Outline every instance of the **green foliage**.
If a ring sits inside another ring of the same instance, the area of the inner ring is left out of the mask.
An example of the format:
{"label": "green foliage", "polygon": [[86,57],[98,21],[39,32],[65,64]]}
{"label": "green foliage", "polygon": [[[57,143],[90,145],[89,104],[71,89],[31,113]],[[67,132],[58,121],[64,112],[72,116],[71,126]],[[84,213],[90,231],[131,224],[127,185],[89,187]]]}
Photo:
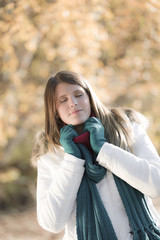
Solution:
{"label": "green foliage", "polygon": [[[0,2],[0,116],[0,130],[1,134],[0,143],[0,187],[1,191],[0,205],[14,207],[21,202],[21,194],[26,197],[25,205],[33,200],[34,195],[30,189],[35,185],[35,173],[30,166],[29,161],[35,132],[44,127],[43,93],[46,82],[50,75],[60,70],[68,69],[84,75],[90,82],[97,94],[106,105],[129,106],[145,114],[151,123],[149,133],[159,153],[160,129],[158,105],[160,101],[160,70],[159,66],[160,56],[160,50],[159,46],[160,40],[160,4],[158,0],[136,0],[132,1],[120,0],[91,0],[87,1],[43,0],[5,0]],[[17,179],[11,178],[17,175]]]}

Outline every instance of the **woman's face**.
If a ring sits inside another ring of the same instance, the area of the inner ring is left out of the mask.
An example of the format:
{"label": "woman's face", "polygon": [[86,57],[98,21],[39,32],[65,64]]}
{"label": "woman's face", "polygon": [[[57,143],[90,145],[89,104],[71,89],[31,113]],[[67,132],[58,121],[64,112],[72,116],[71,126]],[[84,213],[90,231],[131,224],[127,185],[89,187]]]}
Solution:
{"label": "woman's face", "polygon": [[70,84],[63,82],[56,86],[55,91],[56,109],[62,121],[66,124],[71,124],[75,126],[81,125],[82,124],[90,117],[91,113],[91,107],[89,98],[86,92],[81,86],[77,85]]}

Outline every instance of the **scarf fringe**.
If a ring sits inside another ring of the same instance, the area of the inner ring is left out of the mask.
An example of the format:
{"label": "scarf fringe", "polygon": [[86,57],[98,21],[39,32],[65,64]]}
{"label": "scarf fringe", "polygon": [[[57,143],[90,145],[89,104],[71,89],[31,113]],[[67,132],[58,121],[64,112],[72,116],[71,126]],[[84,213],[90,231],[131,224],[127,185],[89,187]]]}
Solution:
{"label": "scarf fringe", "polygon": [[[155,224],[149,210],[145,199],[143,194],[137,190],[133,188],[122,180],[115,176],[114,175],[115,182],[119,191],[121,198],[126,210],[127,215],[129,219],[131,228],[132,228],[133,240],[160,240],[160,230]],[[130,206],[134,206],[133,208]]]}
{"label": "scarf fringe", "polygon": [[[96,185],[100,181],[101,181],[106,173],[106,169],[99,165],[95,162],[94,158],[84,145],[80,143],[77,143],[82,155],[82,158],[85,159],[85,171],[77,196],[77,213],[76,217],[77,235],[78,240],[118,240],[110,219],[101,199],[98,191]],[[114,175],[114,179],[121,198],[127,214],[132,231],[131,232],[133,235],[133,240],[160,240],[160,230],[155,224],[149,210],[145,199],[143,194],[129,185],[118,177]]]}
{"label": "scarf fringe", "polygon": [[154,229],[153,231],[153,227],[149,227],[141,229],[134,231],[132,231],[133,236],[133,240],[160,240],[160,233],[159,231],[157,232],[156,233]]}
{"label": "scarf fringe", "polygon": [[145,232],[141,231],[135,231],[137,232],[133,233],[133,240],[149,240],[149,238]]}

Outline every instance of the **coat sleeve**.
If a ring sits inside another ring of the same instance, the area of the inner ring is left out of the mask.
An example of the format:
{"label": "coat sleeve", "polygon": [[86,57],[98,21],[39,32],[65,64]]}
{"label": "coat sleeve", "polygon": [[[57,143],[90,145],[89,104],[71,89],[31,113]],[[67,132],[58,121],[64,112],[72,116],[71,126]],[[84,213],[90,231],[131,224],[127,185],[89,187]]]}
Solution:
{"label": "coat sleeve", "polygon": [[104,167],[123,180],[144,194],[153,198],[160,196],[160,159],[152,143],[145,130],[138,124],[134,124],[133,128],[135,139],[133,147],[134,149],[133,154],[126,151],[114,145],[109,143],[105,143],[102,147],[97,157],[97,162]]}
{"label": "coat sleeve", "polygon": [[51,159],[48,165],[48,159],[43,155],[38,161],[38,165],[37,188],[37,213],[38,221],[41,227],[49,231],[56,233],[60,232],[65,226],[73,210],[77,194],[81,181],[84,171],[84,160],[80,159],[68,154],[65,154],[63,159],[60,164],[53,164],[55,159]]}

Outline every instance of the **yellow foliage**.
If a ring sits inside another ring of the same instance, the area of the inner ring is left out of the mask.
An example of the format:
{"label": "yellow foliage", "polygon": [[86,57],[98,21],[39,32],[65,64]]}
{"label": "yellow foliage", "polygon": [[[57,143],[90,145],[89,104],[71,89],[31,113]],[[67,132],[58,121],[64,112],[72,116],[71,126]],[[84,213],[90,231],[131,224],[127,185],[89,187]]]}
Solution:
{"label": "yellow foliage", "polygon": [[0,183],[5,183],[15,181],[19,178],[20,174],[20,171],[16,168],[9,168],[9,169],[0,173]]}
{"label": "yellow foliage", "polygon": [[151,115],[155,119],[154,129],[158,132],[159,127],[158,123],[159,119],[157,111],[155,110],[160,99],[159,97],[160,89],[159,82],[160,70],[159,65],[160,21],[160,4],[158,0],[143,0],[139,1],[113,0],[68,1],[64,0],[55,1],[35,0],[23,0],[19,1],[9,1],[5,3],[3,8],[0,9],[1,16],[0,25],[0,53],[1,63],[0,102],[0,114],[1,146],[3,146],[5,153],[8,145],[12,143],[24,126],[29,132],[36,128],[44,128],[43,95],[45,85],[50,75],[60,70],[67,69],[78,72],[87,78],[103,102],[108,105],[128,106],[133,107],[150,117]]}

